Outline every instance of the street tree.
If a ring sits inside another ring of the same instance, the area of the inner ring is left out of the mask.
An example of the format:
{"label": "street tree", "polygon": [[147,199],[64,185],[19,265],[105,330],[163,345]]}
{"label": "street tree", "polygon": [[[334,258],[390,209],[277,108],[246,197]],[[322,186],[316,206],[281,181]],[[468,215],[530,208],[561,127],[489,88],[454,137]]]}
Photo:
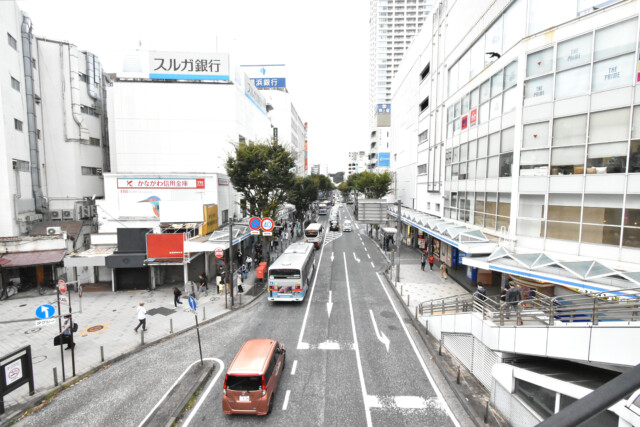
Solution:
{"label": "street tree", "polygon": [[389,193],[390,187],[392,180],[391,174],[387,171],[380,173],[375,173],[367,171],[351,175],[347,181],[347,186],[357,192],[355,193],[363,193],[367,198],[378,199],[383,197]]}
{"label": "street tree", "polygon": [[317,180],[312,176],[308,176],[303,178],[296,178],[295,182],[289,193],[287,201],[295,206],[296,210],[296,219],[302,228],[304,224],[305,217],[307,212],[310,208],[312,203],[318,198],[319,189]]}

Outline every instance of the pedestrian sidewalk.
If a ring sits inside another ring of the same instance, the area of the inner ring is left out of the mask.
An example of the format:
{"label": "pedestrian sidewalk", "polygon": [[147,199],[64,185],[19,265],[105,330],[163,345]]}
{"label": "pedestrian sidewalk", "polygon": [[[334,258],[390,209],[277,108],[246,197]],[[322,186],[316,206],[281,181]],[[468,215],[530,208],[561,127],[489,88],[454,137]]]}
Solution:
{"label": "pedestrian sidewalk", "polygon": [[[141,330],[134,332],[134,328],[137,324],[137,306],[144,301],[147,312],[147,330],[144,334],[144,343],[148,344],[195,326],[195,316],[183,294],[182,305],[174,306],[172,285],[163,285],[151,291],[85,292],[81,299],[76,291],[71,296],[74,322],[80,326],[74,335],[75,345],[75,371],[77,377],[102,364],[101,347],[106,361],[133,352],[142,347],[141,340]],[[36,327],[36,308],[42,304],[50,304],[57,308],[56,296],[53,292],[49,295],[41,296],[35,292],[30,292],[28,297],[20,293],[0,303],[0,357],[27,345],[31,346],[35,382],[36,396],[28,396],[28,384],[5,396],[6,414],[21,409],[37,396],[42,396],[54,387],[53,368],[57,368],[58,383],[62,382],[61,348],[53,345],[53,339],[59,332],[58,323]],[[197,313],[199,324],[232,311],[230,295],[225,305],[225,293],[216,294],[216,285],[210,283],[208,295],[198,297]],[[244,294],[235,294],[234,309],[240,308],[263,294],[264,286],[254,286],[256,279],[256,270],[252,268],[243,284]],[[71,350],[63,350],[67,381],[72,377]],[[61,308],[64,315],[69,309],[64,304]],[[2,415],[0,420],[6,420],[6,415]]]}

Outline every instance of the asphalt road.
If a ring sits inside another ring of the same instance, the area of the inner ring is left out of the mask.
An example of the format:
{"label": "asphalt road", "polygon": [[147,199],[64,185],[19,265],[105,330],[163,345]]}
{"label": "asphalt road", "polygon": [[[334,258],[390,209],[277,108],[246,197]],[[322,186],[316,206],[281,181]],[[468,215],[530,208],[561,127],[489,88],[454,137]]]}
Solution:
{"label": "asphalt road", "polygon": [[[196,405],[184,418],[183,425],[196,426],[227,425],[253,425],[258,421],[267,425],[302,425],[397,426],[410,425],[445,426],[458,424],[433,381],[423,360],[426,356],[418,341],[413,341],[410,322],[392,292],[378,274],[383,265],[383,257],[373,243],[354,225],[353,232],[328,232],[321,250],[316,254],[317,272],[313,288],[302,303],[272,303],[263,296],[247,307],[201,328],[204,356],[218,359],[220,363]],[[194,331],[146,349],[91,376],[60,395],[53,402],[20,423],[25,426],[56,425],[77,426],[104,425],[137,426],[186,368],[198,358],[198,349]],[[254,338],[271,338],[283,342],[286,348],[286,365],[275,397],[273,413],[257,421],[254,416],[227,416],[222,413],[221,398],[225,371],[243,341]],[[342,208],[341,221],[351,216]],[[461,412],[455,402],[451,402],[457,415]]]}

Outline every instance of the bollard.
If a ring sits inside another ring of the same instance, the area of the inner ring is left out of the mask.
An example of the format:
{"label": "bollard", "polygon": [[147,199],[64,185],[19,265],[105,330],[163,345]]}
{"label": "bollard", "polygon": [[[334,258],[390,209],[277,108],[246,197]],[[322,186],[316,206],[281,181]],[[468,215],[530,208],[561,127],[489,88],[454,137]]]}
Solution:
{"label": "bollard", "polygon": [[54,386],[58,386],[57,369],[58,368],[54,367],[53,370]]}
{"label": "bollard", "polygon": [[144,345],[144,330],[145,329],[141,330],[141,345]]}
{"label": "bollard", "polygon": [[416,306],[415,315],[415,320],[418,320],[418,306]]}
{"label": "bollard", "polygon": [[170,334],[174,333],[173,332],[173,322],[171,318],[170,320]]}
{"label": "bollard", "polygon": [[485,406],[484,421],[486,423],[488,422],[489,414],[489,400],[486,400]]}
{"label": "bollard", "polygon": [[410,295],[407,295],[407,305],[409,308],[410,304]]}
{"label": "bollard", "polygon": [[100,346],[100,352],[101,358],[101,362],[104,362],[104,351],[103,346]]}
{"label": "bollard", "polygon": [[403,295],[403,285],[401,285],[400,293],[402,297]]}
{"label": "bollard", "polygon": [[442,353],[442,342],[441,340],[439,344],[439,348],[438,352],[441,357]]}
{"label": "bollard", "polygon": [[428,320],[429,319],[425,320],[425,333],[427,334],[429,333],[428,326]]}
{"label": "bollard", "polygon": [[460,366],[458,366],[456,382],[458,383],[456,384],[460,384],[461,369]]}
{"label": "bollard", "polygon": [[203,321],[206,320],[206,308],[207,307],[203,306]]}

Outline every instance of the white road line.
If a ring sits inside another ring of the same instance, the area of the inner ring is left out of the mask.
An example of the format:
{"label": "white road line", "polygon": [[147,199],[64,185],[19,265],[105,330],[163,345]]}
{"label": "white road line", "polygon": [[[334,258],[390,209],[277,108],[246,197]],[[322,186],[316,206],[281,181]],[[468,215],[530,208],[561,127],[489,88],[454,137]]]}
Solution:
{"label": "white road line", "polygon": [[[368,251],[366,247],[364,248],[365,252],[369,252]],[[364,243],[363,244],[364,246]]]}
{"label": "white road line", "polygon": [[295,359],[292,366],[291,375],[295,375],[298,361],[296,360]]}
{"label": "white road line", "polygon": [[373,262],[371,260],[371,264],[374,269],[375,267],[375,266]]}
{"label": "white road line", "polygon": [[345,268],[345,272],[347,287],[347,291],[350,311],[352,330],[354,341],[354,347],[357,359],[357,365],[363,400],[365,407],[365,413],[367,426],[371,427],[372,425],[371,414],[368,405],[366,388],[364,380],[363,371],[360,355],[355,324],[352,301],[351,296],[346,254],[343,253]]}
{"label": "white road line", "polygon": [[371,258],[369,254],[368,253],[367,255],[370,260]]}
{"label": "white road line", "polygon": [[282,410],[287,410],[290,394],[290,390],[287,390],[285,396],[284,402],[283,405]]}
{"label": "white road line", "polygon": [[[220,368],[215,376],[211,381],[209,385],[203,394],[201,394],[200,398],[194,407],[186,420],[182,426],[187,427],[197,412],[218,379],[224,370],[224,363],[220,359],[214,358],[205,358],[202,360],[212,360],[220,365]],[[141,427],[147,419],[155,409],[155,406],[152,411],[140,424]],[[158,403],[156,407],[165,399],[169,392],[169,390]],[[196,363],[200,363],[197,361],[190,366],[192,366]]]}
{"label": "white road line", "polygon": [[420,354],[414,341],[408,331],[406,326],[393,302],[389,293],[384,285],[379,273],[376,274],[383,289],[405,333],[423,370],[436,394],[439,400],[440,405],[450,417],[454,425],[458,427],[461,426],[453,414],[448,404],[444,398],[441,392],[427,368]]}
{"label": "white road line", "polygon": [[308,316],[310,310],[311,304],[316,286],[317,278],[321,263],[326,240],[328,233],[325,233],[324,240],[321,250],[320,254],[320,258],[317,265],[313,285],[313,287],[309,296],[309,300],[302,324],[298,342],[297,347],[299,349],[309,349],[309,343],[303,343],[302,340],[304,333]]}

